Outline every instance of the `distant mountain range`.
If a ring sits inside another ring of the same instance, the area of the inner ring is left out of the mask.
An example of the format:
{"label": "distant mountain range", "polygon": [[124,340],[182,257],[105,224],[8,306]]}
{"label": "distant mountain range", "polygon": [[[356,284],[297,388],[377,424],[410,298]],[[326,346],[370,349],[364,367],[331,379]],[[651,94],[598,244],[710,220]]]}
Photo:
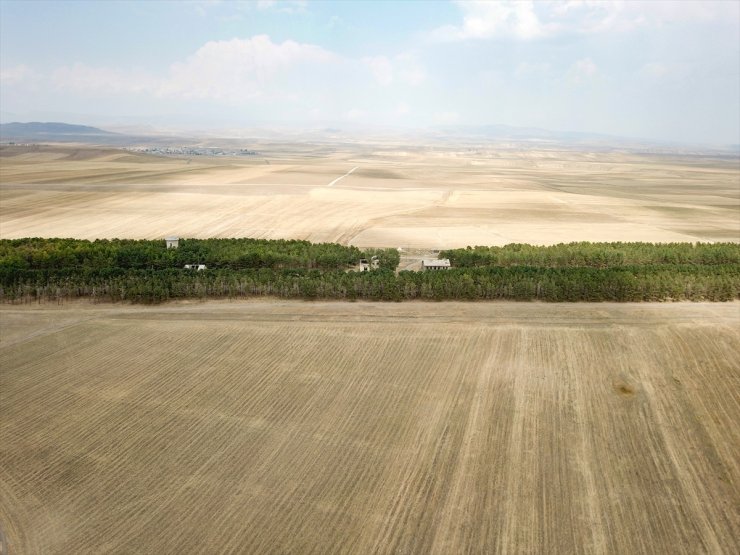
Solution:
{"label": "distant mountain range", "polygon": [[122,127],[119,132],[113,132],[90,126],[56,122],[0,123],[0,142],[36,143],[41,142],[73,142],[115,147],[138,145],[165,145],[232,146],[245,140],[253,141],[268,140],[276,142],[348,141],[355,142],[371,139],[377,136],[400,137],[406,140],[418,141],[422,144],[427,141],[459,144],[485,142],[523,146],[549,144],[577,148],[607,149],[620,148],[637,151],[716,152],[737,156],[740,152],[738,145],[729,145],[722,147],[703,147],[656,141],[625,138],[596,133],[557,131],[531,127],[519,127],[504,125],[447,125],[418,130],[365,130],[361,128],[339,129],[331,127],[310,130],[258,128],[241,128],[234,130],[193,131],[178,133],[158,131],[156,127]]}
{"label": "distant mountain range", "polygon": [[94,127],[56,122],[30,122],[26,123],[14,122],[11,123],[0,124],[0,137],[4,141],[14,140],[25,141],[45,140],[64,141],[71,141],[110,138],[120,135]]}

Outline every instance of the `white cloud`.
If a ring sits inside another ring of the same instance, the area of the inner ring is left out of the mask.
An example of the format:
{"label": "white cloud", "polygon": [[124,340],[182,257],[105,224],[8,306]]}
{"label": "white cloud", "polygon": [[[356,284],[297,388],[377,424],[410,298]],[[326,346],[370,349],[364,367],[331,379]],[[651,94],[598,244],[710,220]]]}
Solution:
{"label": "white cloud", "polygon": [[30,67],[24,64],[19,64],[13,66],[0,68],[0,82],[4,85],[11,85],[11,86],[24,84],[27,85],[33,85],[39,82],[41,75]]}
{"label": "white cloud", "polygon": [[618,2],[614,1],[610,3],[620,5],[623,16],[634,20],[640,18],[647,24],[660,25],[673,22],[725,22],[736,26],[740,17],[740,3],[730,0],[709,1],[705,0],[665,0],[649,2]]}
{"label": "white cloud", "polygon": [[463,1],[457,2],[463,13],[463,21],[461,25],[451,25],[442,27],[433,32],[433,37],[439,40],[446,41],[473,39],[485,39],[497,37],[503,37],[525,39],[535,38],[542,35],[545,30],[535,11],[534,3],[530,0],[493,2],[492,1]]}
{"label": "white cloud", "polygon": [[403,53],[391,58],[384,56],[366,57],[361,60],[371,71],[376,81],[383,86],[387,87],[397,80],[405,84],[412,86],[417,86],[424,82],[426,78],[426,72],[422,66],[418,63],[416,55],[411,53]]}
{"label": "white cloud", "polygon": [[574,66],[575,70],[580,74],[586,76],[592,76],[597,72],[597,68],[593,61],[589,58],[585,58],[576,62]]}
{"label": "white cloud", "polygon": [[404,102],[400,102],[396,107],[394,114],[397,116],[404,116],[408,114],[409,112],[409,108],[408,104]]}
{"label": "white cloud", "polygon": [[221,4],[221,0],[186,0],[185,5],[191,6],[198,15],[203,16],[207,15],[209,9]]}
{"label": "white cloud", "polygon": [[335,103],[336,110],[350,119],[357,119],[361,115],[345,102],[353,96],[348,91],[370,91],[372,81],[387,89],[389,100],[403,87],[420,85],[427,77],[414,52],[406,52],[393,57],[371,56],[360,58],[345,58],[317,45],[293,41],[275,42],[267,35],[257,35],[249,38],[207,42],[189,56],[173,63],[166,70],[156,73],[127,68],[93,66],[79,63],[59,67],[44,76],[25,66],[2,67],[3,82],[19,90],[28,89],[32,77],[51,91],[75,93],[81,98],[130,95],[165,100],[207,100],[230,106],[239,106],[258,99],[288,103],[307,110],[326,101]]}
{"label": "white cloud", "polygon": [[442,26],[431,33],[432,40],[453,41],[476,39],[510,39],[529,40],[567,34],[594,34],[612,32],[628,32],[641,27],[659,27],[665,24],[679,22],[719,22],[724,21],[736,24],[740,17],[740,3],[733,1],[668,0],[645,2],[618,0],[544,0],[536,2],[529,0],[504,0],[500,1],[458,0],[457,4],[462,12],[461,24]]}
{"label": "white cloud", "polygon": [[334,54],[318,46],[290,41],[275,44],[267,35],[258,35],[248,39],[234,39],[227,41],[210,41],[184,61],[172,64],[163,77],[136,71],[87,66],[79,63],[71,66],[64,66],[52,72],[50,82],[59,89],[84,93],[129,94],[143,93],[163,97],[196,98],[236,102],[262,95],[270,86],[272,81],[287,72],[305,72],[316,66],[330,64],[338,59]]}
{"label": "white cloud", "polygon": [[420,67],[413,67],[400,70],[400,77],[403,81],[412,86],[417,86],[423,83],[426,79],[426,71]]}
{"label": "white cloud", "polygon": [[291,15],[307,13],[308,1],[306,0],[191,0],[184,0],[184,4],[189,7],[197,14],[203,17],[213,14],[217,21],[236,21],[241,19],[244,14],[252,13],[256,10],[260,12],[273,12]]}
{"label": "white cloud", "polygon": [[591,79],[597,75],[598,69],[595,63],[589,58],[585,58],[575,62],[568,71],[568,76],[574,83],[582,83]]}
{"label": "white cloud", "polygon": [[50,81],[57,89],[88,94],[151,93],[155,91],[159,84],[159,79],[145,73],[136,71],[129,71],[100,67],[92,67],[79,63],[69,66],[63,66],[51,72]]}
{"label": "white cloud", "polygon": [[[306,13],[308,2],[305,0],[257,0],[256,4],[256,8],[261,11],[268,10],[274,10],[282,13],[293,14]],[[246,5],[249,6],[250,2],[247,2]]]}
{"label": "white cloud", "polygon": [[413,87],[421,85],[426,79],[426,71],[423,66],[419,63],[417,54],[413,52],[405,52],[394,57],[394,64],[397,68],[397,73],[401,81]]}
{"label": "white cloud", "polygon": [[552,2],[548,15],[552,21],[552,28],[555,33],[570,33],[591,34],[611,32],[623,32],[631,30],[646,24],[647,20],[640,8],[646,3],[633,2],[635,10],[629,9],[628,3],[618,0],[595,1],[591,0],[570,0],[563,2]]}
{"label": "white cloud", "polygon": [[260,95],[270,80],[288,69],[302,69],[308,66],[327,64],[337,59],[334,54],[316,45],[299,43],[289,40],[282,43],[275,43],[266,35],[258,35],[248,39],[234,39],[227,41],[212,41],[207,43],[185,61],[174,64],[170,67],[169,75],[162,83],[157,92],[163,96],[178,96],[188,98],[207,98],[236,101]]}
{"label": "white cloud", "polygon": [[384,56],[378,56],[374,57],[366,57],[361,60],[368,66],[377,82],[383,86],[389,86],[393,81],[393,66],[390,60]]}

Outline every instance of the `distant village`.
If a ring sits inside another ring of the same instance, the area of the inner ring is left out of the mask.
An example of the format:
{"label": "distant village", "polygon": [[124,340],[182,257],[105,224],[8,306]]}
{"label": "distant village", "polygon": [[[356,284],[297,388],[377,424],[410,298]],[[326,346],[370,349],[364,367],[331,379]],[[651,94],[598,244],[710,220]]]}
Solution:
{"label": "distant village", "polygon": [[170,156],[180,155],[191,156],[256,156],[260,153],[247,149],[236,149],[209,147],[128,147],[124,149],[133,152],[147,153],[155,155]]}

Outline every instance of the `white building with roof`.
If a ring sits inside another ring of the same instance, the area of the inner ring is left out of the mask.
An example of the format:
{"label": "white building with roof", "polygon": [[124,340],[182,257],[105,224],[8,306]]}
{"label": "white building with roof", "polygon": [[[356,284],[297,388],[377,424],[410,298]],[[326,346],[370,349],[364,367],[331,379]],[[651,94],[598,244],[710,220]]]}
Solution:
{"label": "white building with roof", "polygon": [[451,267],[449,259],[422,259],[422,270],[427,271],[447,270]]}

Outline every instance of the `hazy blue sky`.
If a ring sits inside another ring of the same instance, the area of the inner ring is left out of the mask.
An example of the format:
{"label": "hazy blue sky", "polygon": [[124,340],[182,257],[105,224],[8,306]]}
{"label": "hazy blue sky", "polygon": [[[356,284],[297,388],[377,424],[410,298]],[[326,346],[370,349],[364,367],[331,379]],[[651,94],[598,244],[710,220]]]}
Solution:
{"label": "hazy blue sky", "polygon": [[377,124],[404,127],[424,127],[445,124],[505,124],[703,143],[740,143],[740,3],[736,1],[709,2],[559,1],[527,2],[255,1],[113,2],[17,1],[0,0],[0,108],[3,120],[68,116],[82,123],[178,124],[196,127],[229,127],[278,124],[305,127]]}

